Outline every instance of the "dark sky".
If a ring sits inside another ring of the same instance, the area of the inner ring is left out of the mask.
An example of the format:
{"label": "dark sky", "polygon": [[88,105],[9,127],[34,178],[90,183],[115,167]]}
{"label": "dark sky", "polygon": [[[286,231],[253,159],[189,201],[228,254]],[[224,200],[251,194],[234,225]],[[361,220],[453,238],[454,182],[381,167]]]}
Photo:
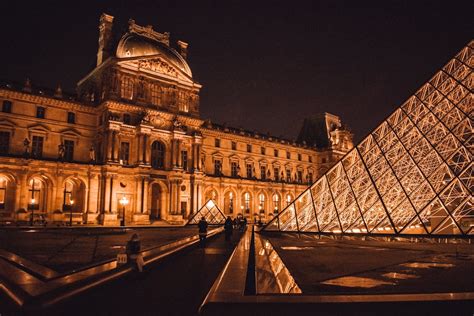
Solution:
{"label": "dark sky", "polygon": [[77,81],[91,70],[96,60],[99,15],[104,12],[114,15],[117,29],[123,29],[131,17],[140,25],[152,24],[155,30],[171,32],[172,42],[180,39],[189,42],[189,62],[195,78],[204,86],[201,92],[201,116],[217,122],[292,138],[296,137],[304,118],[318,112],[329,112],[339,115],[351,127],[358,141],[413,93],[456,53],[473,38],[473,23],[474,1],[272,1],[115,1],[27,1],[2,1],[0,25],[2,34],[0,78],[22,82],[29,76],[33,83],[54,88],[59,82],[65,90],[73,91]]}

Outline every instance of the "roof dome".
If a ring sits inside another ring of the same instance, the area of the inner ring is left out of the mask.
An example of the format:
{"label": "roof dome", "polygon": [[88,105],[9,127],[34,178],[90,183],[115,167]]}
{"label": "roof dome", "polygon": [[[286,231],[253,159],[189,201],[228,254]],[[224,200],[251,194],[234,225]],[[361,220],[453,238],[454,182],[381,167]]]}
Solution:
{"label": "roof dome", "polygon": [[189,76],[192,77],[192,73],[190,68],[184,58],[175,50],[165,43],[151,38],[134,33],[126,33],[121,39],[117,47],[116,56],[119,58],[126,58],[147,56],[160,55],[167,61],[184,72]]}

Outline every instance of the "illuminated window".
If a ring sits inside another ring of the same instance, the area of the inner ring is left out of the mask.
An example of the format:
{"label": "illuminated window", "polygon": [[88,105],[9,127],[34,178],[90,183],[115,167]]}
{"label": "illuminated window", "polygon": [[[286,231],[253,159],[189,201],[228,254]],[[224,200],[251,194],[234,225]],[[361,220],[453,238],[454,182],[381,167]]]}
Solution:
{"label": "illuminated window", "polygon": [[244,195],[244,208],[246,213],[250,213],[250,195],[247,191]]}
{"label": "illuminated window", "polygon": [[260,212],[264,212],[265,206],[265,196],[262,192],[259,196],[259,208]]}
{"label": "illuminated window", "polygon": [[43,203],[43,199],[42,195],[43,191],[43,182],[40,180],[34,178],[29,181],[29,194],[28,209],[31,210],[38,210],[40,209],[40,205]]}
{"label": "illuminated window", "polygon": [[286,197],[286,206],[287,206],[291,203],[292,199],[292,196],[288,194]]}
{"label": "illuminated window", "polygon": [[273,207],[274,213],[278,213],[280,208],[280,199],[278,194],[274,194],[272,199],[273,201]]}
{"label": "illuminated window", "polygon": [[72,208],[74,204],[73,192],[74,186],[72,182],[70,181],[66,181],[65,183],[63,195],[63,211],[72,211]]}
{"label": "illuminated window", "polygon": [[234,207],[234,195],[232,191],[230,191],[226,193],[225,200],[225,209],[226,213],[233,213]]}
{"label": "illuminated window", "polygon": [[7,181],[5,178],[1,177],[0,178],[0,209],[5,209],[6,192],[7,186]]}

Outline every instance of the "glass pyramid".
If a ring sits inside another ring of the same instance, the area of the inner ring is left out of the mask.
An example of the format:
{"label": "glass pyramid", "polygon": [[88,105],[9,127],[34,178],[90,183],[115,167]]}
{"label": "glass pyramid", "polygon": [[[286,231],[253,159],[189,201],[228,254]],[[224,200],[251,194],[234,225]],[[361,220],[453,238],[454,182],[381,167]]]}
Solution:
{"label": "glass pyramid", "polygon": [[473,93],[474,41],[472,41],[400,107],[396,110],[372,132],[270,222],[266,226],[264,230],[335,233],[463,235],[474,234],[474,217],[473,200],[474,180],[473,157],[474,148],[473,119],[474,102]]}
{"label": "glass pyramid", "polygon": [[192,216],[189,220],[187,224],[189,225],[198,224],[201,218],[204,217],[209,225],[217,225],[224,224],[226,219],[225,215],[222,212],[218,207],[216,203],[211,199],[210,199],[194,214]]}

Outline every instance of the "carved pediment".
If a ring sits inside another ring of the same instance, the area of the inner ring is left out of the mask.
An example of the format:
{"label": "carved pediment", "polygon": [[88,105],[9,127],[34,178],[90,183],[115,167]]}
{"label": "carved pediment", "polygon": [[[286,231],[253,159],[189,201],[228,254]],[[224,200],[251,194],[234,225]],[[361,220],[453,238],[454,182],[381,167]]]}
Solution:
{"label": "carved pediment", "polygon": [[76,137],[80,137],[83,135],[80,132],[75,129],[71,128],[66,128],[68,129],[65,129],[60,132],[63,136]]}
{"label": "carved pediment", "polygon": [[36,124],[28,126],[28,131],[31,132],[49,133],[50,132],[50,128],[45,125],[41,124]]}
{"label": "carved pediment", "polygon": [[175,66],[172,62],[168,61],[165,57],[161,57],[160,55],[155,55],[148,58],[133,59],[125,61],[119,63],[129,68],[139,71],[147,72],[153,74],[159,74],[164,75],[188,82],[192,82],[189,77],[180,68]]}

